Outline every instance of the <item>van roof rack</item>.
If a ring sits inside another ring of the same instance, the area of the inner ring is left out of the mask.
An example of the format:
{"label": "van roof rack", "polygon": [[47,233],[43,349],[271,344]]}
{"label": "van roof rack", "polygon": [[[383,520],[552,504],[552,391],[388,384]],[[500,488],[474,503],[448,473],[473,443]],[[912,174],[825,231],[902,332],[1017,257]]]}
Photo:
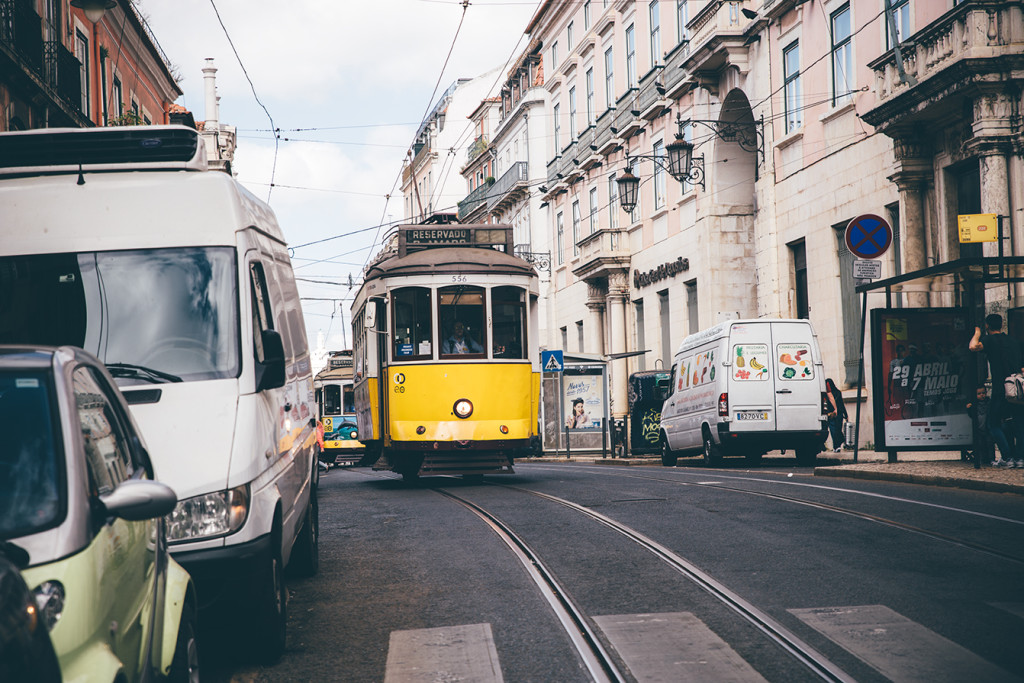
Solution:
{"label": "van roof rack", "polygon": [[160,170],[178,170],[207,171],[208,167],[204,142],[196,129],[178,125],[103,127],[91,128],[52,128],[0,133],[0,176],[14,176],[75,173],[83,171]]}

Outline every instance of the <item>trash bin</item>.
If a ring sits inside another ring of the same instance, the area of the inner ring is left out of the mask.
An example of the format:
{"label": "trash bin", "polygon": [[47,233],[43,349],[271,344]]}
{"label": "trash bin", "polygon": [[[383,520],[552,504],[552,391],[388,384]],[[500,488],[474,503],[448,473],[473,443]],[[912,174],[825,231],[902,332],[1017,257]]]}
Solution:
{"label": "trash bin", "polygon": [[628,377],[629,411],[630,420],[629,437],[630,455],[660,453],[660,444],[659,440],[661,412],[663,401],[657,389],[658,380],[670,380],[671,374],[666,371],[647,371],[634,373]]}

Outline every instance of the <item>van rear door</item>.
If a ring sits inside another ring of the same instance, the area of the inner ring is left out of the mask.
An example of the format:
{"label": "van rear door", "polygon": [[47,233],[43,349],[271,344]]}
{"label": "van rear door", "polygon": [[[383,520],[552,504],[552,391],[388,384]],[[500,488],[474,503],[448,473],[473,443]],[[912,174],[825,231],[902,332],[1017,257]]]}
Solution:
{"label": "van rear door", "polygon": [[731,325],[729,345],[726,349],[729,375],[728,389],[730,414],[733,419],[731,430],[738,433],[772,431],[776,429],[775,384],[773,365],[771,361],[772,339],[771,322],[744,322]]}
{"label": "van rear door", "polygon": [[773,363],[775,372],[776,426],[777,431],[818,431],[821,427],[821,389],[824,380],[820,375],[820,357],[810,324],[805,321],[772,321]]}

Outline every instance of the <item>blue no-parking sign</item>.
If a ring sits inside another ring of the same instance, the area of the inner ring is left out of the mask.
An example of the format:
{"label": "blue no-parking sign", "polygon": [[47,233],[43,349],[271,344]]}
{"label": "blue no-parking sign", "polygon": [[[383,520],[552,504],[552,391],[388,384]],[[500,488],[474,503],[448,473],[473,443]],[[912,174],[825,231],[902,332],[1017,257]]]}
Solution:
{"label": "blue no-parking sign", "polygon": [[893,238],[892,229],[885,219],[873,214],[865,214],[852,219],[846,228],[845,237],[846,244],[851,253],[862,259],[873,259],[882,256],[892,244]]}

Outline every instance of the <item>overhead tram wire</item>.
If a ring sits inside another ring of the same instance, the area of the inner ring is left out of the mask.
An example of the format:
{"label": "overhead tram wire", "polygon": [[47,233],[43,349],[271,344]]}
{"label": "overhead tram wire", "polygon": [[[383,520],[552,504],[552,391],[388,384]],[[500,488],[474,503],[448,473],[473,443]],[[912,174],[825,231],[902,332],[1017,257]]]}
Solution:
{"label": "overhead tram wire", "polygon": [[269,203],[274,184],[279,147],[279,134],[270,112],[260,99],[256,92],[255,87],[225,26],[214,0],[209,0],[212,6],[219,23],[235,56],[238,63],[249,84],[256,101],[266,114],[274,131],[274,138],[275,142],[270,181],[270,188],[268,189],[267,202]]}
{"label": "overhead tram wire", "polygon": [[[427,103],[426,109],[421,117],[421,121],[425,119],[433,105],[433,101],[443,77],[463,24],[469,4],[469,0],[461,0],[461,4],[463,9],[460,20],[448,52],[431,95]],[[402,169],[400,168],[392,187],[388,194],[378,227],[378,231],[372,243],[376,244],[379,237],[379,228],[384,225],[384,219],[387,214],[388,203],[402,177],[403,173]],[[363,265],[364,269],[372,254],[372,249],[367,255]]]}

